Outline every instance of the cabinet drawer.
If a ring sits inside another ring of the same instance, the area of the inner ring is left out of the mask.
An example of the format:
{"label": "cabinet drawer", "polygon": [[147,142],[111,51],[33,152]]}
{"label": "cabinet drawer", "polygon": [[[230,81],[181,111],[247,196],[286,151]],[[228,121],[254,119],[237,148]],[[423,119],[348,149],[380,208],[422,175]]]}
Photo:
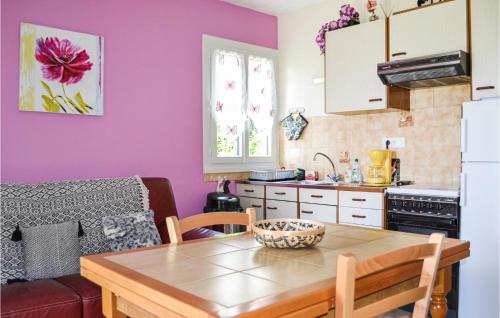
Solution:
{"label": "cabinet drawer", "polygon": [[329,205],[337,205],[337,190],[318,189],[304,188],[299,188],[299,200],[300,202],[320,204]]}
{"label": "cabinet drawer", "polygon": [[375,209],[384,209],[383,202],[384,196],[382,193],[374,192],[368,192],[346,191],[339,191],[339,206],[350,207],[364,208]]}
{"label": "cabinet drawer", "polygon": [[285,187],[267,186],[266,189],[266,199],[276,200],[291,201],[297,201],[297,188],[293,187]]}
{"label": "cabinet drawer", "polygon": [[383,218],[383,210],[365,209],[359,208],[343,207],[339,207],[339,224],[350,224],[368,226],[372,227],[383,228],[382,220]]}
{"label": "cabinet drawer", "polygon": [[273,200],[266,200],[266,219],[283,218],[297,218],[297,202],[292,202]]}
{"label": "cabinet drawer", "polygon": [[236,191],[238,196],[242,196],[260,198],[264,198],[264,187],[263,185],[259,185],[243,184],[238,183],[236,186]]}
{"label": "cabinet drawer", "polygon": [[325,205],[312,204],[306,203],[300,203],[300,208],[299,210],[301,219],[305,219],[318,221],[322,222],[337,223],[337,206]]}
{"label": "cabinet drawer", "polygon": [[248,208],[255,208],[256,212],[256,220],[263,220],[264,218],[264,199],[258,198],[240,197],[240,203],[242,208],[246,210]]}

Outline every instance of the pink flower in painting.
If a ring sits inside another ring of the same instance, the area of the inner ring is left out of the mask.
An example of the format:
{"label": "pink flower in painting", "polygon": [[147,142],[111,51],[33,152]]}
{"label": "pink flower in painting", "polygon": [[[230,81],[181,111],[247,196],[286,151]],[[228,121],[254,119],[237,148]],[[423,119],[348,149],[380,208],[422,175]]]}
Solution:
{"label": "pink flower in painting", "polygon": [[44,79],[58,81],[63,84],[71,84],[78,83],[82,78],[85,72],[91,69],[93,65],[89,60],[89,56],[86,51],[74,45],[67,39],[60,40],[56,37],[48,37],[44,39],[40,37],[37,41],[37,46],[35,54],[36,60],[42,64],[42,71]]}

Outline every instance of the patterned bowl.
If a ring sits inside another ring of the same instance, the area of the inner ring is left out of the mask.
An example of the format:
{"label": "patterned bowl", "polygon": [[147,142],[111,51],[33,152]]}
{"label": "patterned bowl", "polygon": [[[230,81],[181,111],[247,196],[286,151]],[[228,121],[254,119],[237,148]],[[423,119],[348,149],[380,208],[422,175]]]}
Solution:
{"label": "patterned bowl", "polygon": [[300,219],[269,219],[267,220],[257,221],[252,226],[253,235],[257,242],[266,247],[281,248],[295,248],[312,247],[322,240],[325,232],[325,228],[324,224],[315,221]]}

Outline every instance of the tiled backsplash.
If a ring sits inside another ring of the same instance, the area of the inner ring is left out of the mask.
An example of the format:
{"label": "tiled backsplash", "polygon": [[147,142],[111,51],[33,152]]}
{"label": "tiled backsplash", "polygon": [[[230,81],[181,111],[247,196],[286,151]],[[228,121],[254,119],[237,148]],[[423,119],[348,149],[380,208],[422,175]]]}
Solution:
{"label": "tiled backsplash", "polygon": [[[462,102],[470,100],[470,85],[459,85],[415,90],[411,92],[411,112],[392,112],[356,115],[329,115],[307,118],[307,113],[304,114],[310,123],[298,141],[287,141],[282,131],[280,135],[280,165],[292,168],[302,167],[308,170],[317,170],[321,178],[331,170],[329,162],[320,156],[314,163],[312,158],[316,152],[323,152],[333,159],[338,171],[343,174],[353,162],[355,158],[359,158],[364,176],[366,166],[370,163],[367,152],[371,149],[382,149],[382,138],[387,137],[405,137],[405,148],[396,149],[396,157],[401,159],[401,179],[419,182],[448,183],[458,185],[460,170],[460,123]],[[401,127],[400,120],[408,116],[412,117],[413,125]],[[340,163],[342,152],[349,152],[350,163]]]}

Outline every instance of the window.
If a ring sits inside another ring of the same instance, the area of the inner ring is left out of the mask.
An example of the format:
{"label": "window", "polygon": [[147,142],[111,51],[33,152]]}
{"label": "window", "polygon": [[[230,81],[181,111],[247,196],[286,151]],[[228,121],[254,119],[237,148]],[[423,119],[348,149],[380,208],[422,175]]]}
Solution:
{"label": "window", "polygon": [[272,169],[278,167],[278,145],[276,116],[277,112],[276,82],[277,54],[276,50],[204,35],[203,40],[203,95],[204,169],[204,173],[247,171],[251,169]]}

